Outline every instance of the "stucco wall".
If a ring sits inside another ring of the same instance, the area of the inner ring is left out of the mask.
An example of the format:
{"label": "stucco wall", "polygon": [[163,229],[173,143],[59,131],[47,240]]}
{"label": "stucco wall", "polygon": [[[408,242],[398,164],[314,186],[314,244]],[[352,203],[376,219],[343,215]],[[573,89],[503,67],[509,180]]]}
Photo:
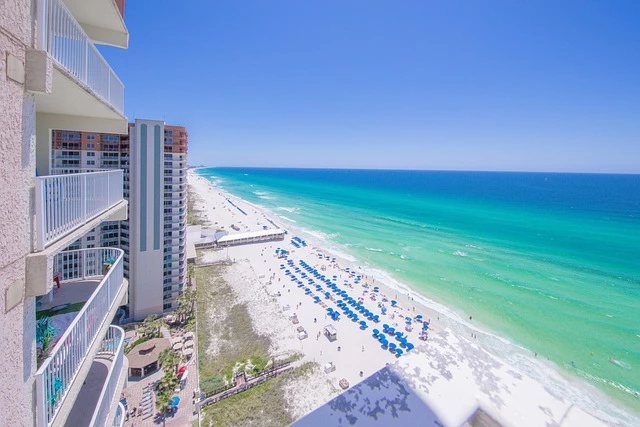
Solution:
{"label": "stucco wall", "polygon": [[31,32],[31,2],[24,0],[3,0],[0,6],[0,109],[0,206],[0,344],[0,358],[2,365],[0,372],[0,426],[29,426],[33,424],[33,376],[35,372],[35,303],[33,298],[19,303],[7,311],[5,303],[8,289],[19,290],[24,289],[25,257],[31,249],[31,196],[34,175],[35,119],[35,103],[33,95],[25,92],[24,83],[7,78],[7,54],[11,55],[24,65],[26,49],[32,47]]}

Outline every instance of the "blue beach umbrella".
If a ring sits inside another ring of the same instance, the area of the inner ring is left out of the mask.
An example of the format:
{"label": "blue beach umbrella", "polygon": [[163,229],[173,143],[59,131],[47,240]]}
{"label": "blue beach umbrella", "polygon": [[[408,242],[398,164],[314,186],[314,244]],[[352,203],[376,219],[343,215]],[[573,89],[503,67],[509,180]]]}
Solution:
{"label": "blue beach umbrella", "polygon": [[331,313],[335,310],[331,307],[329,307],[326,309],[328,313]]}
{"label": "blue beach umbrella", "polygon": [[396,352],[397,356],[401,356],[404,353],[403,350],[399,349],[396,349]]}
{"label": "blue beach umbrella", "polygon": [[397,304],[397,301],[393,300],[391,300],[391,305],[394,306]]}
{"label": "blue beach umbrella", "polygon": [[379,335],[380,331],[377,329],[373,329],[372,332],[374,335]]}
{"label": "blue beach umbrella", "polygon": [[325,292],[325,297],[328,298],[330,297],[330,293],[329,292]]}
{"label": "blue beach umbrella", "polygon": [[407,342],[406,344],[407,350],[412,350],[414,347],[415,346],[411,343]]}

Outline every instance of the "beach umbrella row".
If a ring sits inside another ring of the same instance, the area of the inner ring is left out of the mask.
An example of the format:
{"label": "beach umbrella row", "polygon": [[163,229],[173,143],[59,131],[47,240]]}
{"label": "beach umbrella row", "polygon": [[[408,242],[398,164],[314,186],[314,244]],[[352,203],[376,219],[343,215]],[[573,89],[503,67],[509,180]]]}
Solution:
{"label": "beach umbrella row", "polygon": [[[365,330],[368,326],[365,320],[360,320],[356,311],[360,312],[370,320],[377,322],[379,321],[379,316],[374,314],[369,310],[359,301],[350,296],[347,291],[339,288],[337,284],[333,282],[315,269],[308,265],[304,260],[299,260],[302,267],[317,278],[327,284],[330,289],[343,298],[336,301],[338,307],[342,309],[345,315],[354,321],[359,323],[361,329]],[[413,349],[415,345],[411,344],[400,330],[396,332],[394,328],[384,323],[382,333],[377,329],[373,329],[373,337],[377,339],[383,346],[388,349],[397,356],[401,356],[404,352],[400,347],[404,348],[408,351]],[[326,311],[333,320],[337,320],[340,316],[340,312],[330,307]],[[389,342],[385,335],[385,333],[395,337],[399,344]],[[408,325],[412,323],[413,319],[405,316],[405,320]],[[414,321],[421,321],[423,315],[416,315]],[[423,322],[423,330],[428,329],[428,321]],[[331,293],[327,290],[324,294],[326,298],[330,298]],[[317,295],[313,297],[316,303],[322,299]],[[304,289],[307,294],[311,294],[312,290],[308,287]],[[322,285],[316,284],[316,290],[322,290]],[[308,280],[311,286],[315,283],[313,279],[309,278]],[[390,305],[395,306],[398,301],[392,300]],[[373,287],[374,292],[379,292],[379,287]],[[386,307],[382,306],[382,310],[383,314],[387,311]],[[302,282],[298,280],[299,287],[304,286]],[[285,270],[285,274],[291,274],[290,270]],[[294,271],[298,272],[302,270],[296,267]],[[338,276],[334,275],[331,279],[336,280]],[[362,276],[357,276],[356,281],[360,280]],[[302,272],[301,276],[305,277],[306,273]],[[293,265],[293,263],[290,259],[288,264]],[[281,269],[285,268],[284,264],[281,264]],[[350,309],[349,306],[353,306],[354,310]],[[349,268],[345,269],[349,272]]]}

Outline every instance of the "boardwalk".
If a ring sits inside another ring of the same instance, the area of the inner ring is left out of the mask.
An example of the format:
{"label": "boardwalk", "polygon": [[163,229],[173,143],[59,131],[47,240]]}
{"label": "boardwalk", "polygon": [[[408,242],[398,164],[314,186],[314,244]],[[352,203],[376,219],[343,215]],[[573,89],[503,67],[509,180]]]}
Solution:
{"label": "boardwalk", "polygon": [[293,369],[290,362],[285,362],[267,370],[266,370],[254,377],[245,378],[243,376],[241,381],[236,381],[236,385],[231,387],[224,387],[214,392],[209,396],[205,397],[198,405],[201,409],[226,398],[242,392],[260,384],[275,376]]}

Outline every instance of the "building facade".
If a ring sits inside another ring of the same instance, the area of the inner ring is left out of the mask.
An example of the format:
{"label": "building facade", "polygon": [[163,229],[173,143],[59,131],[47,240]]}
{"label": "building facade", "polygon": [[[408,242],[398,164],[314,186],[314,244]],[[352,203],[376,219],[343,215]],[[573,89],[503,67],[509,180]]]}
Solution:
{"label": "building facade", "polygon": [[71,249],[114,246],[124,249],[124,273],[129,282],[129,312],[126,316],[140,321],[150,314],[160,314],[173,309],[177,298],[186,281],[186,174],[188,135],[185,127],[166,125],[163,121],[137,120],[129,125],[129,133],[124,135],[63,130],[54,130],[52,134],[51,164],[56,173],[64,174],[104,170],[122,170],[124,175],[123,187],[125,199],[129,201],[129,219],[121,222],[104,222],[72,245]]}
{"label": "building facade", "polygon": [[[100,247],[77,251],[65,250],[69,245],[105,221],[127,219],[127,203],[122,194],[123,176],[121,171],[95,172],[71,176],[56,175],[51,166],[51,130],[61,128],[95,132],[126,133],[128,121],[124,115],[124,86],[97,48],[98,44],[127,48],[129,35],[123,19],[124,0],[4,0],[0,6],[0,152],[2,166],[0,192],[0,333],[0,357],[2,361],[0,403],[0,426],[54,426],[77,422],[81,425],[120,425],[123,413],[118,400],[125,378],[122,329],[110,325],[116,310],[126,298],[128,282],[122,276],[124,255],[121,249]],[[46,321],[60,307],[78,306],[73,319],[42,334]],[[98,362],[106,368],[107,376],[95,377]],[[98,353],[104,355],[104,364],[95,358]],[[70,299],[79,297],[83,300],[73,303]],[[90,392],[86,386],[90,386],[99,392]]]}

